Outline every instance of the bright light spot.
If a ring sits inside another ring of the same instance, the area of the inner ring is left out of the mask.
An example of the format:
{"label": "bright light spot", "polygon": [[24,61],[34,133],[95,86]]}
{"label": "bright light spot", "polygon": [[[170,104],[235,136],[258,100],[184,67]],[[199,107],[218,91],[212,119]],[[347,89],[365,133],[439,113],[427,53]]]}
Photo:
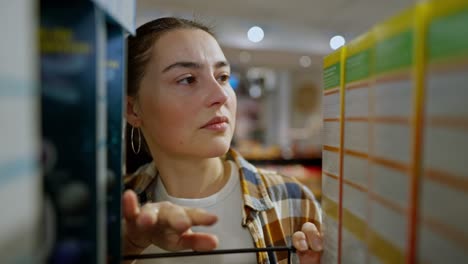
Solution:
{"label": "bright light spot", "polygon": [[344,37],[339,35],[332,37],[330,41],[330,47],[334,50],[335,50],[339,48],[344,45],[345,45],[346,42]]}
{"label": "bright light spot", "polygon": [[249,90],[249,95],[253,98],[258,98],[262,95],[262,91],[260,87],[257,85],[252,85]]}
{"label": "bright light spot", "polygon": [[311,58],[308,56],[301,56],[299,60],[299,64],[303,67],[306,68],[310,66],[311,64]]}
{"label": "bright light spot", "polygon": [[239,59],[241,63],[246,63],[250,62],[251,58],[251,54],[249,52],[245,51],[241,51],[239,55]]}
{"label": "bright light spot", "polygon": [[264,32],[263,29],[257,26],[252,26],[248,31],[247,35],[248,39],[252,42],[257,43],[263,40],[264,36]]}

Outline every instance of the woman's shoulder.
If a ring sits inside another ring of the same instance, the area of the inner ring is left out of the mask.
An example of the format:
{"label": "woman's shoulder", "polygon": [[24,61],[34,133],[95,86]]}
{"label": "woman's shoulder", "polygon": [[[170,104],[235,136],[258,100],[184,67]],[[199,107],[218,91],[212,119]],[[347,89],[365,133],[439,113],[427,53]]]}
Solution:
{"label": "woman's shoulder", "polygon": [[275,170],[262,168],[257,167],[257,172],[258,170],[259,174],[263,175],[264,181],[269,185],[286,184],[290,184],[301,185],[301,183],[294,177],[287,175],[281,173]]}
{"label": "woman's shoulder", "polygon": [[269,169],[261,168],[252,164],[245,159],[237,152],[231,149],[229,153],[229,157],[236,161],[243,173],[245,178],[255,183],[255,184],[264,186],[272,198],[284,199],[285,198],[313,198],[313,194],[311,197],[307,192],[307,188],[294,177],[282,174],[277,171]]}
{"label": "woman's shoulder", "polygon": [[307,187],[300,183],[298,179],[292,176],[286,175],[273,170],[258,168],[258,171],[261,176],[261,178],[265,185],[269,193],[273,200],[286,199],[284,198],[295,199],[311,199],[315,200],[312,193],[308,189]]}

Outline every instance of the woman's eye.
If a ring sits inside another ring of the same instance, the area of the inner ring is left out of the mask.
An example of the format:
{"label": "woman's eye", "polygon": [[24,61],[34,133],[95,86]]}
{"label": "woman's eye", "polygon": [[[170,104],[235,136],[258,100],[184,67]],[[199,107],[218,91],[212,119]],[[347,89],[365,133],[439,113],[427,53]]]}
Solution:
{"label": "woman's eye", "polygon": [[228,74],[224,74],[218,77],[218,81],[220,81],[222,83],[228,82],[230,77]]}
{"label": "woman's eye", "polygon": [[191,76],[190,77],[186,77],[177,81],[178,84],[187,85],[193,84],[196,80],[195,77]]}

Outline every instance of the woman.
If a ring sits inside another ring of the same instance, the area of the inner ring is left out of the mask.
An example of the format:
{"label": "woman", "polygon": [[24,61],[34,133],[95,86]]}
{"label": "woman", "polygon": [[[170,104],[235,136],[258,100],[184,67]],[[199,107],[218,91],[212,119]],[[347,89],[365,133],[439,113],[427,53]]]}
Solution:
{"label": "woman", "polygon": [[[219,45],[208,28],[195,22],[176,18],[162,18],[150,22],[138,28],[136,36],[128,38],[128,89],[126,118],[131,128],[130,138],[133,152],[141,155],[145,146],[153,161],[142,166],[125,180],[128,190],[123,194],[124,227],[124,254],[173,251],[188,249],[202,251],[218,248],[234,248],[288,246],[292,245],[296,248],[300,263],[318,263],[323,244],[318,230],[320,223],[320,212],[312,194],[293,178],[282,176],[272,172],[256,169],[230,147],[235,126],[236,96],[229,84],[230,67]],[[261,253],[191,257],[182,261],[188,263],[286,263],[287,252]],[[152,260],[156,263],[180,263],[181,259]]]}

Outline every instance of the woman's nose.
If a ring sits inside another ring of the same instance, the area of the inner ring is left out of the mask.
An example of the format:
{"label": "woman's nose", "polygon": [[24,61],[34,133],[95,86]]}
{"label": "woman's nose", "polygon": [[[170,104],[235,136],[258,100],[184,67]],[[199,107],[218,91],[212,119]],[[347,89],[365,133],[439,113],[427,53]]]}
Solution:
{"label": "woman's nose", "polygon": [[225,104],[229,97],[228,91],[225,89],[229,88],[225,85],[219,83],[215,78],[211,78],[208,82],[208,87],[207,106],[210,107],[216,105],[221,105]]}

